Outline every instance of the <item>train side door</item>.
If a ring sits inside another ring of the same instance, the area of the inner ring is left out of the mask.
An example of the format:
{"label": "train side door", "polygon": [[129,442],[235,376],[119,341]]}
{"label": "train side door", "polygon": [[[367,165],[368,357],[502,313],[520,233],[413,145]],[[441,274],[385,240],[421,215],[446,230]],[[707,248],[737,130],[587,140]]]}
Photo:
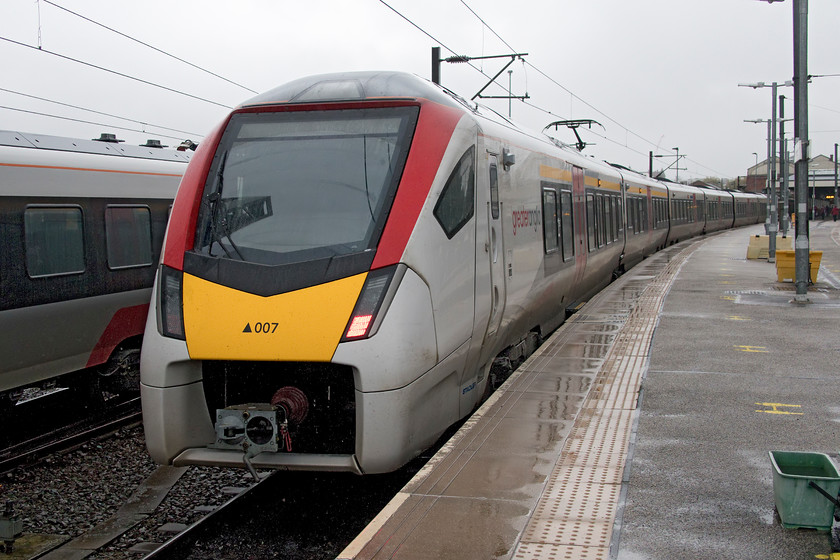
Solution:
{"label": "train side door", "polygon": [[[500,350],[497,334],[500,328],[504,307],[506,287],[504,273],[503,206],[499,194],[499,167],[497,154],[488,150],[481,150],[485,158],[478,158],[476,189],[475,297],[473,333],[467,370],[479,371],[475,384],[481,389],[489,381],[487,375],[493,360]],[[482,396],[483,390],[470,391],[465,393],[462,388],[461,408],[462,414],[472,409]],[[462,379],[462,387],[466,381]]]}
{"label": "train side door", "polygon": [[502,205],[499,194],[499,174],[498,157],[494,154],[488,154],[489,190],[489,199],[487,207],[488,233],[488,253],[490,268],[491,310],[485,339],[489,339],[496,335],[500,326],[505,302],[505,284],[504,243],[502,225]]}
{"label": "train side door", "polygon": [[575,211],[575,215],[581,218],[575,220],[575,236],[577,243],[575,258],[575,273],[574,282],[575,286],[580,286],[584,276],[585,272],[588,249],[587,242],[586,244],[588,227],[587,221],[591,218],[587,215],[585,201],[585,196],[584,173],[582,168],[578,167],[572,167],[573,191],[573,204]]}

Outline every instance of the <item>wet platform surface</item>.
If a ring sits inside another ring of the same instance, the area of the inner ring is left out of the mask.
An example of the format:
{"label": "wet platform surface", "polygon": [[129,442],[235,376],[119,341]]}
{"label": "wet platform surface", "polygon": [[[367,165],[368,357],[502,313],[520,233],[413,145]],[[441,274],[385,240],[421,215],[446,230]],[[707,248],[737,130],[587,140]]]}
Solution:
{"label": "wet platform surface", "polygon": [[763,226],[743,228],[674,246],[645,260],[588,303],[560,329],[499,389],[339,557],[344,558],[562,559],[615,558],[626,560],[689,558],[813,558],[831,553],[830,533],[783,529],[775,515],[769,450],[820,451],[838,459],[840,427],[840,223],[811,223],[811,249],[825,252],[816,285],[809,287],[810,305],[793,304],[793,285],[776,282],[775,266],[764,260],[746,260],[749,235],[764,234]]}

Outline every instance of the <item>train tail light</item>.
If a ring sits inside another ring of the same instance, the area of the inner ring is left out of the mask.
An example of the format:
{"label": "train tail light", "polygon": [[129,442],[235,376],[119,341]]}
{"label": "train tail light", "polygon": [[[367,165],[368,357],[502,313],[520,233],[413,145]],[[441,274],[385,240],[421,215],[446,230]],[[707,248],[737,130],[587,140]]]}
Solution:
{"label": "train tail light", "polygon": [[390,292],[392,298],[394,290],[388,290],[392,285],[396,286],[397,282],[393,282],[398,271],[405,272],[398,265],[372,271],[368,275],[343,337],[341,342],[364,339],[370,337],[375,333],[378,326],[377,318],[379,313],[383,310],[383,304]]}
{"label": "train tail light", "polygon": [[158,299],[160,311],[159,330],[163,336],[185,340],[185,333],[183,317],[183,273],[177,270],[164,265],[160,268],[158,294]]}

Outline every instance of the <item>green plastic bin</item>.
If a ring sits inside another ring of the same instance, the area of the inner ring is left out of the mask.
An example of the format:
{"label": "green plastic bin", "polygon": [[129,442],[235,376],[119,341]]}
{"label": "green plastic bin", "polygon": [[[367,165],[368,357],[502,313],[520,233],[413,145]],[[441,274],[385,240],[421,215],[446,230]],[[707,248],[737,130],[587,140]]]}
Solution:
{"label": "green plastic bin", "polygon": [[813,481],[831,495],[836,497],[840,488],[840,473],[829,457],[824,453],[806,452],[771,451],[769,454],[773,469],[773,483],[775,504],[784,528],[809,528],[825,531],[831,530],[835,505],[813,488],[809,487],[809,482]]}

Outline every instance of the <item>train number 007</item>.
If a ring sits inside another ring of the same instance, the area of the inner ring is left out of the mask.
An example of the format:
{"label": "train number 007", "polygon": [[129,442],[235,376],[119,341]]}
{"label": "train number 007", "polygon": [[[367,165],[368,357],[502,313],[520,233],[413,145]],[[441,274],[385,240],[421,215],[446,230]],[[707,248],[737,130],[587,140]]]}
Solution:
{"label": "train number 007", "polygon": [[255,322],[252,330],[256,333],[274,333],[278,327],[279,323],[275,322],[274,323],[264,322]]}

